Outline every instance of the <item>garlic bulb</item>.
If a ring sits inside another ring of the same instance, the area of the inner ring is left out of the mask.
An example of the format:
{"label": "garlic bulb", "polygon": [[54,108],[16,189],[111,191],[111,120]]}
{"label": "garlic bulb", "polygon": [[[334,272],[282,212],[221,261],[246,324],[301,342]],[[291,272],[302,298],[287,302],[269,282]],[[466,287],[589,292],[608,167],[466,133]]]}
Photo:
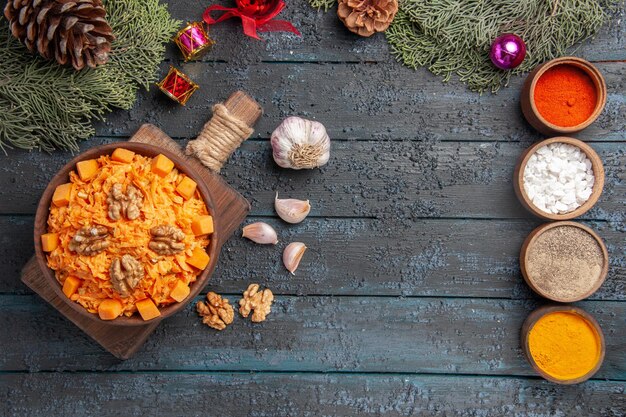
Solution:
{"label": "garlic bulb", "polygon": [[288,245],[285,249],[283,253],[283,262],[287,270],[293,275],[296,269],[297,269],[305,251],[307,248],[304,243],[298,242],[293,242]]}
{"label": "garlic bulb", "polygon": [[302,221],[306,218],[310,211],[311,207],[308,200],[286,199],[279,199],[277,191],[275,199],[275,209],[278,215],[285,221],[292,224],[300,223]]}
{"label": "garlic bulb", "polygon": [[273,157],[276,163],[283,168],[302,169],[310,169],[320,167],[328,162],[330,155],[330,139],[324,126],[318,122],[292,116],[285,119],[274,131],[271,136],[271,142],[273,149]]}
{"label": "garlic bulb", "polygon": [[242,236],[251,240],[256,243],[263,244],[277,244],[278,240],[277,235],[274,229],[269,225],[265,223],[261,222],[257,222],[248,225],[243,228],[243,234]]}

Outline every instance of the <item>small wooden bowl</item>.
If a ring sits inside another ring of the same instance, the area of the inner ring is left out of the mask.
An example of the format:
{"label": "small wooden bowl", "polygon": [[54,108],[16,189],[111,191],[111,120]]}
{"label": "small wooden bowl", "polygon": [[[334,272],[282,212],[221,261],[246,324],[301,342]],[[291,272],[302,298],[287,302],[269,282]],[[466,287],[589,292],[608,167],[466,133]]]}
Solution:
{"label": "small wooden bowl", "polygon": [[[520,254],[520,268],[525,281],[531,289],[541,296],[554,301],[566,303],[578,301],[586,298],[590,296],[598,290],[604,282],[608,273],[609,260],[607,249],[603,241],[598,234],[588,227],[579,223],[571,221],[546,223],[534,229],[523,242]],[[586,232],[593,237],[601,249],[603,256],[603,265],[599,276],[591,289],[572,298],[561,298],[543,290],[538,287],[533,277],[528,274],[528,253],[533,244],[535,244],[540,235],[548,230],[562,226],[569,226],[578,228]]]}
{"label": "small wooden bowl", "polygon": [[[514,181],[513,181],[515,192],[522,205],[529,211],[540,218],[547,220],[567,220],[575,218],[585,213],[595,205],[603,191],[605,177],[603,164],[597,153],[587,144],[577,139],[566,137],[555,137],[538,142],[528,148],[523,152],[518,161],[514,173]],[[570,212],[561,214],[556,214],[545,212],[536,207],[528,196],[524,188],[524,170],[528,161],[534,152],[538,149],[542,147],[556,142],[569,144],[580,148],[587,156],[591,162],[594,175],[594,184],[592,189],[592,193],[585,203],[576,209]]]}
{"label": "small wooden bowl", "polygon": [[[605,81],[599,70],[591,63],[583,59],[575,57],[561,57],[546,62],[536,67],[527,77],[523,86],[521,94],[521,105],[522,111],[526,119],[535,129],[544,134],[550,136],[576,133],[586,128],[598,118],[606,103],[607,95],[607,90]],[[597,102],[594,110],[587,120],[577,125],[568,127],[560,126],[554,124],[546,120],[539,112],[535,105],[534,94],[535,87],[540,77],[549,69],[559,65],[570,65],[581,69],[590,76],[595,86],[597,94]]]}
{"label": "small wooden bowl", "polygon": [[[132,142],[120,142],[94,147],[79,155],[66,164],[52,179],[45,190],[40,200],[36,213],[34,231],[35,254],[40,268],[45,278],[60,299],[84,317],[102,323],[123,326],[140,326],[160,321],[174,314],[195,298],[205,285],[210,275],[217,263],[219,252],[217,235],[219,237],[219,219],[215,218],[216,213],[209,189],[201,178],[188,164],[185,160],[167,150],[148,144]],[[90,313],[81,305],[71,300],[63,294],[61,286],[57,280],[53,271],[48,267],[46,257],[41,245],[41,235],[47,232],[47,221],[53,193],[58,185],[69,182],[69,173],[76,169],[76,163],[83,160],[93,159],[106,154],[110,154],[119,147],[127,149],[144,156],[151,157],[162,154],[172,160],[179,171],[187,175],[194,180],[210,214],[214,217],[214,231],[207,251],[210,257],[209,265],[199,274],[196,281],[192,284],[190,293],[184,301],[159,308],[161,315],[149,321],[144,321],[137,313],[130,317],[122,316],[110,321],[102,321],[97,314]]]}
{"label": "small wooden bowl", "polygon": [[[606,347],[603,333],[597,321],[588,313],[582,309],[574,306],[564,305],[544,305],[532,311],[523,324],[521,331],[521,346],[528,361],[534,370],[545,379],[558,384],[567,385],[577,384],[585,381],[592,377],[600,368],[604,360]],[[600,344],[600,355],[594,368],[584,375],[575,379],[565,380],[558,379],[544,372],[537,364],[531,354],[529,344],[529,333],[539,319],[546,315],[555,312],[565,312],[577,314],[583,318],[593,327],[597,334]]]}

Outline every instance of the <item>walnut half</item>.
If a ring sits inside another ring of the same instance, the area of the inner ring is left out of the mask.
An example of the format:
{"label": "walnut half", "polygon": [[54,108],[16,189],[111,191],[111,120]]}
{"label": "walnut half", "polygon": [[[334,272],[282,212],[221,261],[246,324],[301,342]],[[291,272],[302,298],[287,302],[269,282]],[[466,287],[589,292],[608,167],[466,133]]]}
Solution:
{"label": "walnut half", "polygon": [[185,244],[183,242],[185,235],[183,231],[176,227],[171,225],[162,225],[151,228],[150,232],[152,236],[152,240],[148,244],[149,248],[160,255],[171,255],[182,252],[185,248]]}
{"label": "walnut half", "polygon": [[131,184],[127,185],[125,194],[122,190],[122,183],[116,183],[111,188],[107,197],[108,209],[108,215],[112,220],[116,221],[124,217],[129,220],[133,220],[139,217],[143,203],[144,198],[142,193],[138,188]]}
{"label": "walnut half", "polygon": [[250,284],[247,290],[243,294],[243,298],[239,301],[240,307],[239,312],[244,317],[248,317],[252,309],[254,311],[251,320],[254,322],[261,322],[266,319],[266,315],[270,313],[272,304],[274,297],[270,289],[265,289],[259,293],[259,284]]}
{"label": "walnut half", "polygon": [[91,256],[101,252],[110,246],[110,243],[108,239],[109,231],[106,227],[99,225],[91,225],[80,228],[69,243],[69,249],[81,255]]}
{"label": "walnut half", "polygon": [[131,290],[134,289],[144,276],[144,266],[132,256],[125,253],[121,258],[115,258],[112,262],[110,268],[110,277],[113,288],[124,297],[130,295]]}
{"label": "walnut half", "polygon": [[234,311],[228,300],[213,292],[207,292],[207,303],[200,301],[196,304],[197,311],[202,318],[203,316],[203,323],[217,330],[222,330],[226,328],[226,326],[232,323],[234,318]]}

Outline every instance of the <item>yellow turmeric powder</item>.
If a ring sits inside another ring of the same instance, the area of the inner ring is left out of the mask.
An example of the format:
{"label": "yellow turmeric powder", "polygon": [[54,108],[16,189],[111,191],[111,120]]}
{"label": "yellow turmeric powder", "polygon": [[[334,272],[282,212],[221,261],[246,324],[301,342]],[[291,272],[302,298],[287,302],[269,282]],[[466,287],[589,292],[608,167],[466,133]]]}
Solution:
{"label": "yellow turmeric powder", "polygon": [[535,362],[540,369],[554,378],[561,380],[571,380],[585,375],[595,367],[600,357],[601,348],[599,336],[590,323],[582,316],[573,312],[554,312],[544,316],[538,320],[529,332],[528,341],[530,352]]}

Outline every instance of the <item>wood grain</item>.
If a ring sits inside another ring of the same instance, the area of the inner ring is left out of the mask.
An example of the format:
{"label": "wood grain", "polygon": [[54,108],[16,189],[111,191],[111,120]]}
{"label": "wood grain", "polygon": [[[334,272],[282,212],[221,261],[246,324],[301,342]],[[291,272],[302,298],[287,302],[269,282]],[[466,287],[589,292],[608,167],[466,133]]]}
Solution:
{"label": "wood grain", "polygon": [[242,91],[236,91],[227,98],[224,102],[225,107],[229,110],[230,114],[236,118],[241,120],[250,127],[254,127],[256,123],[263,113],[263,110],[259,104],[252,98]]}
{"label": "wood grain", "polygon": [[[63,373],[9,374],[0,379],[0,392],[12,392],[0,406],[0,414],[18,417],[47,417],[53,415],[73,415],[98,416],[117,413],[127,416],[152,416],[156,417],[187,416],[372,416],[381,417],[426,416],[468,417],[483,416],[516,416],[551,417],[556,415],[617,417],[623,415],[625,404],[623,382],[591,381],[577,387],[560,387],[540,379],[477,377],[463,377],[428,375],[331,374],[195,373],[137,373],[71,374]],[[61,396],[58,387],[64,387]]]}
{"label": "wood grain", "polygon": [[[262,277],[276,294],[322,295],[343,295],[440,296],[530,299],[535,297],[524,281],[519,268],[518,258],[523,241],[541,221],[464,220],[434,219],[396,221],[369,219],[319,219],[311,218],[299,225],[289,226],[279,220],[252,216],[246,222],[263,221],[270,223],[281,235],[278,247],[257,245],[240,237],[240,232],[224,246],[216,270],[211,279],[211,288],[218,292],[235,293],[243,291],[253,277]],[[0,293],[25,293],[26,289],[19,281],[18,273],[22,263],[32,254],[32,237],[19,232],[31,228],[32,218],[18,217],[0,217],[0,241],[8,242],[7,236],[12,236],[12,245],[4,244],[0,264],[6,273],[0,283]],[[597,300],[626,300],[626,249],[624,245],[624,232],[608,222],[585,222],[605,240],[609,253],[609,271],[605,282],[591,298]],[[281,249],[289,242],[296,239],[305,242],[309,248],[296,274],[292,276],[284,268],[280,260]]]}
{"label": "wood grain", "polygon": [[[333,142],[330,162],[321,169],[296,172],[278,168],[272,158],[268,141],[248,141],[235,152],[221,172],[227,182],[251,201],[254,215],[274,215],[273,203],[276,190],[288,197],[311,199],[313,216],[369,217],[407,219],[424,217],[489,218],[507,219],[531,217],[520,204],[513,192],[513,173],[518,157],[530,143],[480,143],[427,141],[423,142],[400,141],[378,142]],[[4,174],[0,176],[0,214],[32,214],[44,187],[55,172],[67,161],[68,155],[62,153],[46,156],[16,152],[11,154],[12,164],[5,166]],[[622,143],[591,143],[605,165],[606,178],[604,191],[596,207],[582,218],[607,220],[619,222],[626,218],[626,154]],[[113,139],[98,139],[82,145],[87,148]],[[13,192],[17,181],[20,185],[20,193]],[[27,182],[20,178],[31,178]]]}
{"label": "wood grain", "polygon": [[[195,138],[210,116],[213,103],[224,100],[224,90],[243,89],[264,107],[264,115],[255,128],[255,137],[267,138],[285,117],[295,115],[318,120],[324,124],[332,140],[425,140],[502,141],[537,140],[542,137],[525,120],[521,112],[519,96],[523,78],[514,78],[509,86],[496,94],[478,94],[468,91],[464,85],[457,83],[445,83],[425,70],[417,72],[395,63],[379,64],[371,63],[357,64],[247,63],[235,61],[230,63],[212,62],[191,62],[184,65],[184,72],[201,86],[185,107],[179,106],[154,88],[147,92],[140,91],[137,104],[128,112],[116,112],[107,117],[107,121],[96,128],[99,136],[129,136],[137,127],[138,123],[149,122],[163,128],[171,136],[177,138]],[[620,115],[626,113],[626,62],[607,62],[596,64],[606,79],[608,90],[607,104],[600,118],[591,126],[575,136],[584,140],[607,141],[623,141],[624,120]]]}
{"label": "wood grain", "polygon": [[[183,311],[162,322],[140,351],[127,361],[119,361],[104,351],[44,303],[34,303],[31,296],[1,296],[0,301],[0,336],[3,341],[3,354],[0,358],[0,371],[130,371],[153,370],[192,371],[369,372],[428,373],[470,375],[535,375],[521,351],[519,336],[524,319],[537,306],[537,302],[491,299],[372,297],[301,297],[277,296],[266,321],[258,325],[237,315],[233,324],[224,331],[217,332],[202,324],[191,304]],[[586,301],[577,304],[595,317],[602,327],[606,341],[606,359],[596,378],[626,380],[626,341],[623,336],[626,331],[626,302]],[[240,294],[226,295],[233,305],[240,298]],[[254,276],[254,280],[264,285],[263,278]]]}

